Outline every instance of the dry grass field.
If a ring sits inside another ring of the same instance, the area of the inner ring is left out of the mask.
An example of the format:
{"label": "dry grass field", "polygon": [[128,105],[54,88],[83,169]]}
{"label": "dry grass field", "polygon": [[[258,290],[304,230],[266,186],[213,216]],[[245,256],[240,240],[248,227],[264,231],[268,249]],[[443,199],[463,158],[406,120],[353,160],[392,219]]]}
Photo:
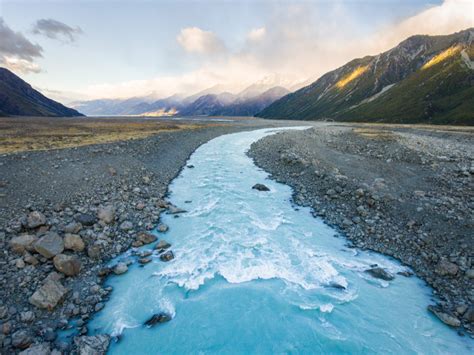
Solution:
{"label": "dry grass field", "polygon": [[0,117],[0,154],[36,150],[59,149],[124,140],[144,138],[160,132],[166,131],[199,128],[204,126],[217,125],[208,123],[172,122],[153,119],[131,118],[65,118],[31,117]]}

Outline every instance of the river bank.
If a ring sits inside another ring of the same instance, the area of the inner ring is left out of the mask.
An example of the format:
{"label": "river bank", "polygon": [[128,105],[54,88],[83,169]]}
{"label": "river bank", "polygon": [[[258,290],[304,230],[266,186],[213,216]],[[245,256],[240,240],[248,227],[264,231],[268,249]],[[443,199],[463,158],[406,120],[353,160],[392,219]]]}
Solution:
{"label": "river bank", "polygon": [[267,137],[253,144],[249,154],[261,168],[269,172],[273,178],[294,188],[294,201],[299,205],[312,207],[315,214],[342,231],[356,247],[373,250],[396,258],[413,268],[414,272],[434,288],[434,306],[429,309],[447,324],[458,328],[461,334],[473,332],[474,311],[473,266],[474,244],[472,239],[474,198],[472,176],[474,169],[472,160],[474,147],[472,131],[373,125],[327,125],[303,131],[290,131]]}
{"label": "river bank", "polygon": [[67,353],[75,349],[91,347],[99,349],[108,343],[108,337],[79,337],[73,345],[56,336],[60,330],[75,328],[81,336],[87,333],[87,322],[92,314],[102,309],[111,289],[101,285],[110,270],[103,268],[108,260],[129,249],[132,244],[144,239],[140,235],[156,227],[166,206],[163,202],[169,182],[178,174],[194,150],[202,144],[219,135],[273,124],[265,121],[240,121],[225,123],[210,120],[210,122],[179,122],[193,127],[155,133],[146,138],[62,149],[13,153],[0,156],[0,223],[1,271],[0,278],[0,342],[2,353],[18,352],[35,346],[36,353],[54,349]]}

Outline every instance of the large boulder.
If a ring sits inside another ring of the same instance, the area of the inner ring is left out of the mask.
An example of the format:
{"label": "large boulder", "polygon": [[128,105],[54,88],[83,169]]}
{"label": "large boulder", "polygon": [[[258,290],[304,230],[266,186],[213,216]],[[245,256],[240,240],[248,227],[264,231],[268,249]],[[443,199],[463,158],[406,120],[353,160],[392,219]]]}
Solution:
{"label": "large boulder", "polygon": [[450,326],[454,327],[458,327],[461,325],[461,321],[456,317],[447,313],[443,312],[441,308],[437,306],[430,305],[429,307],[428,305],[428,310],[430,311],[436,316],[444,323]]}
{"label": "large boulder", "polygon": [[81,237],[82,236],[80,236],[76,234],[66,234],[64,238],[64,245],[65,249],[74,251],[79,252],[83,251],[85,248],[85,244]]}
{"label": "large boulder", "polygon": [[35,228],[46,224],[46,218],[41,212],[37,211],[33,211],[32,213],[31,211],[27,217],[27,224],[28,228]]}
{"label": "large boulder", "polygon": [[67,293],[67,289],[57,280],[53,278],[48,277],[45,283],[37,289],[29,299],[30,303],[39,308],[51,310],[64,298]]}
{"label": "large boulder", "polygon": [[68,276],[75,276],[80,272],[81,268],[81,263],[79,259],[73,255],[59,254],[54,257],[53,261],[55,268],[60,272]]}
{"label": "large boulder", "polygon": [[136,247],[143,246],[141,245],[149,244],[156,241],[157,239],[157,237],[151,233],[146,231],[142,231],[137,234],[135,238],[135,242],[132,244]]}
{"label": "large boulder", "polygon": [[374,267],[365,271],[373,277],[387,281],[393,280],[395,278],[393,274],[390,273],[384,269],[380,267]]}
{"label": "large boulder", "polygon": [[169,321],[172,319],[170,315],[165,313],[157,313],[159,314],[155,314],[151,317],[145,322],[145,326],[150,327],[160,323],[164,323]]}
{"label": "large boulder", "polygon": [[36,251],[48,259],[52,258],[56,255],[61,253],[64,249],[64,242],[62,238],[58,234],[54,232],[48,232],[35,243],[34,247]]}
{"label": "large boulder", "polygon": [[110,340],[110,336],[103,334],[92,336],[86,336],[76,337],[74,340],[75,346],[76,344],[78,355],[101,355],[106,353],[109,346]]}
{"label": "large boulder", "polygon": [[251,188],[259,191],[270,191],[270,189],[266,186],[263,184],[258,183],[256,184]]}
{"label": "large boulder", "polygon": [[117,275],[123,274],[128,271],[128,266],[124,263],[120,262],[114,267],[113,272]]}
{"label": "large boulder", "polygon": [[100,220],[107,224],[113,223],[115,219],[115,207],[111,205],[109,205],[99,209],[97,215]]}
{"label": "large boulder", "polygon": [[9,244],[12,251],[18,254],[22,254],[26,251],[33,251],[34,249],[34,243],[39,239],[35,236],[33,235],[22,235],[15,237],[10,240]]}

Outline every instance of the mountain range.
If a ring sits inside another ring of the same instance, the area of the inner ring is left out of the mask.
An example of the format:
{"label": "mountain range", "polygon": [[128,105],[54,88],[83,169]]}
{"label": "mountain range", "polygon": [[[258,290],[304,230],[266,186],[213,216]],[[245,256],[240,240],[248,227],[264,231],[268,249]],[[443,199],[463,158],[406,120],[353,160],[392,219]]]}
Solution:
{"label": "mountain range", "polygon": [[110,99],[83,101],[72,103],[73,107],[88,115],[94,116],[105,115],[138,115],[157,116],[168,115],[172,116],[177,114],[185,116],[205,115],[210,116],[222,115],[227,116],[252,116],[259,112],[276,100],[289,93],[286,88],[279,86],[273,86],[268,82],[257,82],[248,87],[236,94],[225,91],[225,87],[217,85],[192,95],[188,96],[176,94],[170,97],[154,100],[149,97],[144,98],[116,99]]}
{"label": "mountain range", "polygon": [[4,68],[0,68],[0,116],[64,116],[68,117],[75,116],[82,116],[82,114],[75,110],[67,107],[55,101],[48,98],[33,88],[27,83],[9,70]]}
{"label": "mountain range", "polygon": [[327,119],[342,121],[359,121],[405,123],[474,124],[474,28],[444,36],[435,36],[419,35],[410,37],[391,50],[375,56],[368,56],[353,60],[345,65],[324,75],[313,83],[274,102],[256,115],[263,118],[312,120]]}

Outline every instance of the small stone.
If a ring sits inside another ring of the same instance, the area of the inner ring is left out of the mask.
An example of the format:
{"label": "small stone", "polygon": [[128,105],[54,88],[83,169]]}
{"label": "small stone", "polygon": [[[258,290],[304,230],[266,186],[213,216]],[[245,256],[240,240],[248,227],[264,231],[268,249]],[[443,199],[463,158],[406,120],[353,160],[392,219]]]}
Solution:
{"label": "small stone", "polygon": [[259,191],[270,191],[270,189],[266,186],[263,184],[258,183],[256,184],[251,188]]}
{"label": "small stone", "polygon": [[174,255],[172,251],[168,251],[160,255],[160,260],[165,262],[172,261],[170,260],[174,259]]}
{"label": "small stone", "polygon": [[20,313],[20,318],[22,322],[28,323],[32,322],[35,318],[35,314],[31,311],[28,311]]}
{"label": "small stone", "polygon": [[19,330],[12,334],[12,343],[13,347],[20,349],[27,349],[32,342],[32,339],[30,335],[27,331],[23,330]]}
{"label": "small stone", "polygon": [[457,265],[448,261],[444,260],[443,260],[438,263],[438,264],[435,270],[438,274],[442,276],[449,275],[453,276],[457,274],[459,269]]}
{"label": "small stone", "polygon": [[471,304],[468,308],[466,312],[465,312],[463,317],[467,322],[474,323],[474,304]]}
{"label": "small stone", "polygon": [[81,267],[81,262],[76,256],[72,255],[59,254],[54,257],[53,261],[55,268],[60,272],[68,276],[74,276],[80,273]]}
{"label": "small stone", "polygon": [[159,313],[154,315],[145,322],[145,326],[150,327],[151,327],[159,323],[164,323],[169,321],[172,319],[171,316],[165,313]]}
{"label": "small stone", "polygon": [[167,232],[169,228],[168,227],[166,224],[162,223],[161,223],[159,224],[158,224],[157,228],[156,228],[158,232],[163,233]]}
{"label": "small stone", "polygon": [[39,239],[34,245],[35,250],[42,255],[48,259],[49,259],[60,253],[64,250],[64,244],[63,240],[57,233],[53,232],[49,232]]}
{"label": "small stone", "polygon": [[175,206],[170,204],[169,206],[168,204],[168,213],[171,214],[179,214],[187,212],[186,210],[182,209],[179,208]]}
{"label": "small stone", "polygon": [[171,244],[164,240],[160,240],[155,246],[155,249],[159,251],[163,251],[171,247]]}
{"label": "small stone", "polygon": [[25,267],[25,263],[23,259],[21,258],[17,258],[15,262],[15,266],[20,269],[23,269]]}
{"label": "small stone", "polygon": [[27,252],[26,251],[23,257],[23,260],[27,263],[34,266],[38,264],[39,263],[38,259],[29,253]]}
{"label": "small stone", "polygon": [[90,214],[81,213],[74,216],[75,220],[79,223],[85,226],[90,226],[94,225],[97,221],[97,218],[94,216]]}
{"label": "small stone", "polygon": [[364,190],[362,188],[358,188],[360,189],[355,190],[354,195],[358,198],[360,198],[364,196]]}
{"label": "small stone", "polygon": [[109,205],[99,209],[97,215],[100,220],[107,224],[110,224],[114,222],[115,218],[115,208],[113,205]]}
{"label": "small stone", "polygon": [[143,258],[138,259],[138,262],[143,265],[148,263],[151,262],[151,258],[147,257],[143,257]]}
{"label": "small stone", "polygon": [[466,276],[471,279],[474,279],[474,269],[470,268],[472,269],[467,270],[466,272]]}
{"label": "small stone", "polygon": [[32,235],[22,235],[15,237],[10,240],[9,245],[12,251],[18,254],[22,254],[26,251],[33,251],[34,249],[34,244],[38,239],[36,236]]}
{"label": "small stone", "polygon": [[64,245],[65,249],[70,250],[72,250],[77,252],[81,252],[85,249],[85,245],[84,242],[80,236],[75,234],[66,234],[64,238]]}
{"label": "small stone", "polygon": [[64,231],[65,233],[76,234],[82,229],[82,224],[77,222],[71,222],[64,227]]}
{"label": "small stone", "polygon": [[380,267],[374,267],[372,268],[365,271],[365,272],[370,274],[372,277],[380,279],[387,281],[393,280],[395,278],[394,275],[393,275],[384,269]]}
{"label": "small stone", "polygon": [[114,267],[113,272],[117,275],[123,274],[128,271],[128,267],[125,263],[121,262]]}
{"label": "small stone", "polygon": [[132,222],[128,221],[124,221],[120,226],[120,229],[125,231],[132,230],[133,228],[133,226]]}
{"label": "small stone", "polygon": [[37,211],[30,212],[27,218],[27,224],[28,228],[35,228],[46,224],[46,218],[41,212]]}
{"label": "small stone", "polygon": [[87,253],[90,259],[99,259],[101,256],[101,250],[100,245],[96,244],[92,245],[87,248]]}

